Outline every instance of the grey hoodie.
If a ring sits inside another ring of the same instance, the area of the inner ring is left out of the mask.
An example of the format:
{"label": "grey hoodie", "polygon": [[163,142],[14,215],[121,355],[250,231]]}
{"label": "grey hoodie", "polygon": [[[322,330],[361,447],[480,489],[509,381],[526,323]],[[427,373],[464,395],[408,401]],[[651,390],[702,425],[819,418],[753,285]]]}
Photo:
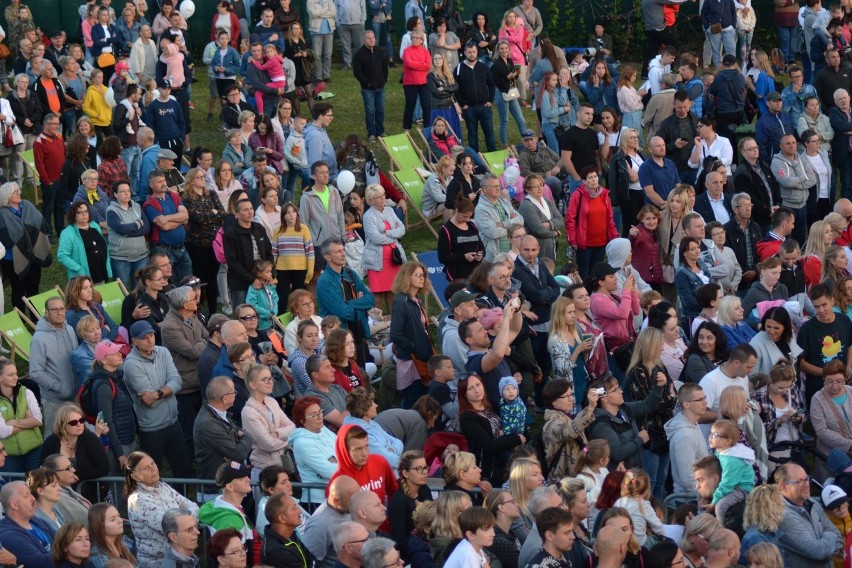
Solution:
{"label": "grey hoodie", "polygon": [[672,449],[671,456],[671,469],[675,493],[686,493],[695,492],[695,484],[693,468],[693,464],[703,457],[707,456],[709,452],[707,443],[698,426],[689,422],[681,412],[665,423],[664,429]]}
{"label": "grey hoodie", "polygon": [[71,368],[70,358],[72,353],[79,343],[74,329],[66,323],[58,329],[48,322],[45,316],[38,321],[31,341],[29,366],[30,378],[39,384],[42,402],[63,402],[72,401],[75,393],[75,380]]}
{"label": "grey hoodie", "polygon": [[806,206],[809,194],[809,189],[816,185],[817,180],[810,161],[797,154],[792,160],[785,157],[783,153],[779,152],[772,157],[771,167],[772,171],[779,184],[783,206],[796,209]]}

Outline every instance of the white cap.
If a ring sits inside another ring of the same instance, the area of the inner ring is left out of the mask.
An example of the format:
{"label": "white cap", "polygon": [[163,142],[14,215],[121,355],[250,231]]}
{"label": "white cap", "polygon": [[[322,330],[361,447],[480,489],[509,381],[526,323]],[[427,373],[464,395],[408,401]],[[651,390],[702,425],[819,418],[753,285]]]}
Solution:
{"label": "white cap", "polygon": [[821,497],[823,505],[826,509],[832,509],[840,505],[847,500],[847,494],[839,487],[835,485],[826,485],[821,492]]}

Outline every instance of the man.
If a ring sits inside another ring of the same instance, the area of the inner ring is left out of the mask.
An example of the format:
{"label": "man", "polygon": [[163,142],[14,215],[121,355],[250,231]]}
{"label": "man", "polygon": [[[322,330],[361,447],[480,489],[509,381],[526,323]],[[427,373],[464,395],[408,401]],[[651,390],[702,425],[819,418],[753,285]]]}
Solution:
{"label": "man", "polygon": [[[710,273],[711,278],[718,280],[725,278],[728,274],[728,268],[723,265],[716,265],[714,254],[715,244],[711,238],[706,238],[706,225],[701,215],[694,211],[684,215],[681,224],[684,235],[699,240],[701,251],[701,257]],[[675,268],[679,268],[679,257],[675,256]]]}
{"label": "man", "polygon": [[13,69],[15,76],[21,73],[25,73],[31,57],[33,49],[33,44],[28,38],[22,38],[18,44],[18,53],[13,63]]}
{"label": "man", "polygon": [[834,359],[845,361],[848,375],[852,365],[852,322],[847,318],[838,317],[833,310],[835,303],[830,287],[824,284],[816,284],[811,290],[809,295],[816,315],[802,325],[797,335],[797,342],[803,350],[800,360],[801,370],[806,373],[805,390],[806,402],[809,409],[812,397],[823,387],[822,368],[825,364]]}
{"label": "man", "polygon": [[360,568],[362,562],[361,555],[361,551],[365,542],[370,539],[370,535],[365,527],[360,523],[349,521],[345,521],[338,526],[333,538],[334,549],[337,556],[337,563],[346,568]]}
{"label": "man", "polygon": [[253,206],[257,207],[260,202],[260,186],[261,178],[267,171],[278,175],[275,169],[268,164],[267,154],[259,152],[252,155],[251,162],[251,166],[245,169],[239,176],[238,180],[247,194]]}
{"label": "man", "polygon": [[595,167],[597,171],[602,171],[600,154],[596,131],[591,127],[594,116],[594,108],[591,104],[583,102],[577,110],[577,116],[576,123],[569,128],[563,135],[560,141],[560,149],[562,161],[569,174],[570,193],[583,183],[579,173],[589,166]]}
{"label": "man", "polygon": [[264,531],[260,562],[276,567],[297,568],[311,568],[315,563],[309,550],[302,542],[295,530],[301,525],[301,510],[297,501],[283,493],[279,493],[269,498],[264,509],[264,514],[269,522]]}
{"label": "man", "polygon": [[687,90],[679,90],[674,95],[673,107],[674,113],[666,118],[660,123],[656,133],[665,143],[665,154],[676,165],[680,181],[687,183],[693,183],[695,179],[695,172],[688,164],[692,149],[692,142],[697,135],[697,115],[690,110],[693,106]]}
{"label": "man", "polygon": [[810,160],[801,158],[797,150],[797,140],[791,133],[783,137],[781,141],[781,151],[772,157],[771,168],[774,176],[779,184],[782,204],[792,210],[795,218],[793,236],[800,244],[805,242],[807,222],[807,201],[809,197],[809,192],[817,183],[816,175],[811,164]]}
{"label": "man", "polygon": [[795,124],[788,113],[782,112],[783,102],[780,94],[776,91],[772,91],[766,95],[766,103],[767,109],[757,121],[755,137],[759,147],[761,156],[773,156],[780,151],[781,139],[788,134],[796,135]]}
{"label": "man", "polygon": [[678,72],[680,80],[675,87],[678,92],[686,92],[688,99],[692,103],[691,113],[696,119],[703,116],[703,110],[704,84],[701,77],[698,74],[698,68],[696,64],[690,61],[681,62]]}
{"label": "man", "polygon": [[[58,112],[50,111],[43,117],[43,129],[33,143],[34,158],[41,185],[43,203],[41,208],[43,218],[49,230],[51,226],[51,217],[53,220],[52,232],[58,237],[64,226],[63,211],[65,204],[60,202],[57,195],[60,189],[60,177],[62,166],[65,161],[65,141],[59,132],[60,118]],[[61,97],[61,86],[56,92],[57,97]]]}
{"label": "man", "polygon": [[321,354],[314,354],[309,357],[305,365],[306,371],[311,381],[311,386],[305,391],[305,396],[317,396],[321,401],[321,408],[323,412],[323,421],[335,431],[341,427],[344,419],[349,413],[346,409],[346,392],[341,386],[335,383],[334,368],[326,356]]}
{"label": "man", "polygon": [[780,466],[775,471],[774,480],[784,498],[784,514],[778,529],[781,533],[780,546],[785,558],[785,565],[807,568],[830,568],[833,564],[833,559],[843,546],[843,539],[835,526],[827,517],[821,505],[810,498],[810,477],[800,465],[790,462]]}
{"label": "man", "polygon": [[740,555],[740,540],[736,533],[728,529],[722,528],[713,532],[709,540],[707,553],[704,564],[706,568],[730,568],[736,566]]}
{"label": "man", "polygon": [[[313,186],[307,191],[303,191],[299,206],[300,221],[308,225],[311,232],[316,247],[320,247],[324,242],[330,239],[339,239],[343,236],[345,229],[343,207],[339,192],[330,184],[331,168],[327,162],[320,160],[312,164],[311,171],[314,182]],[[325,265],[325,259],[317,258],[314,278],[318,278]]]}
{"label": "man", "polygon": [[553,566],[571,565],[564,555],[572,549],[575,540],[574,527],[574,520],[572,514],[560,506],[545,509],[537,515],[535,521],[538,531],[542,538],[542,547],[539,551],[526,565],[531,568],[547,568]]}
{"label": "man", "polygon": [[[308,520],[302,532],[302,537],[304,545],[320,565],[319,568],[333,568],[337,559],[337,553],[332,541],[339,528],[344,522],[351,521],[349,510],[350,501],[352,496],[361,490],[358,484],[353,478],[346,476],[339,476],[329,483],[328,490],[328,496],[325,502],[317,508]],[[271,518],[267,515],[268,519],[272,522]]]}
{"label": "man", "polygon": [[162,464],[164,456],[169,463],[173,475],[177,477],[192,477],[192,469],[186,450],[183,433],[178,418],[178,406],[174,396],[182,387],[182,379],[174,364],[172,356],[168,349],[156,345],[153,327],[146,319],[134,322],[129,331],[134,347],[124,362],[124,377],[133,403],[138,425],[140,449],[148,453],[156,463]]}
{"label": "man", "polygon": [[[721,481],[721,467],[718,458],[714,455],[708,455],[693,464],[693,474],[695,481],[695,490],[699,498],[699,510],[704,511],[713,499],[713,495]],[[737,503],[727,510],[726,517],[722,522],[723,526],[743,535],[743,516],[747,494],[742,488],[735,486],[731,492],[737,496]]]}
{"label": "man", "polygon": [[140,128],[137,137],[139,143],[141,155],[140,159],[139,178],[133,188],[133,200],[142,205],[149,194],[149,185],[148,178],[149,174],[157,168],[157,157],[160,153],[161,149],[159,145],[155,143],[155,136],[153,130],[147,126]]}
{"label": "man", "polygon": [[[304,140],[304,150],[313,175],[315,171],[316,162],[323,162],[328,169],[330,183],[334,183],[338,173],[338,169],[335,151],[327,130],[330,126],[334,118],[334,109],[330,103],[318,102],[311,107],[312,122],[305,126],[303,134]],[[314,238],[315,242],[320,243],[322,238],[328,238],[328,235],[322,235]]]}
{"label": "man", "polygon": [[[465,368],[468,358],[466,345],[461,340],[459,334],[459,327],[461,323],[475,316],[478,310],[476,302],[479,295],[464,289],[458,291],[450,298],[451,316],[446,319],[443,334],[441,352],[450,358],[454,368],[461,377],[465,372]],[[507,272],[509,270],[503,265]]]}
{"label": "man", "polygon": [[388,503],[390,498],[398,489],[397,479],[389,463],[383,456],[370,453],[367,432],[359,426],[348,424],[342,427],[338,434],[335,446],[335,452],[338,462],[338,468],[331,478],[332,483],[337,477],[348,476],[355,480],[363,491],[372,491],[378,496],[381,503]]}
{"label": "man", "polygon": [[746,193],[752,197],[752,219],[759,227],[762,233],[769,231],[772,214],[777,210],[782,202],[778,184],[770,168],[771,157],[762,156],[757,141],[750,137],[744,137],[738,142],[738,147],[743,159],[737,168],[733,178],[733,193]]}
{"label": "man", "polygon": [[[375,142],[377,137],[384,135],[385,88],[388,76],[388,57],[392,54],[385,55],[380,47],[376,46],[376,35],[374,31],[368,30],[363,33],[362,45],[355,53],[352,60],[353,73],[361,87],[361,93],[364,104],[366,128],[370,142]],[[365,0],[356,0],[363,6]],[[338,25],[340,31],[343,25]],[[342,13],[338,9],[338,14]]]}
{"label": "man", "polygon": [[225,376],[234,376],[232,363],[228,360],[228,352],[230,348],[239,343],[248,343],[248,335],[244,325],[239,320],[228,320],[223,323],[221,327],[222,346],[221,347],[218,361],[214,364],[210,377]]}
{"label": "man", "polygon": [[199,390],[205,392],[209,383],[213,376],[212,373],[213,369],[220,358],[223,344],[222,331],[223,325],[230,320],[227,315],[221,314],[213,314],[210,318],[207,325],[208,341],[203,352],[198,359],[197,368],[197,375],[199,383]]}
{"label": "man", "polygon": [[696,197],[695,202],[694,211],[700,214],[706,222],[717,221],[724,225],[730,220],[733,214],[730,196],[723,194],[725,178],[720,172],[712,171],[706,175],[705,182],[706,191]]}
{"label": "man", "polygon": [[[276,109],[279,101],[286,91],[284,87],[275,87],[269,86],[271,79],[267,72],[258,68],[258,65],[263,65],[263,43],[260,41],[252,41],[250,48],[250,59],[245,66],[246,74],[246,81],[249,87],[249,91],[252,95],[258,91],[263,93],[263,101],[264,109]],[[236,102],[232,97],[229,102],[235,103]],[[279,29],[275,28],[276,33],[280,33]]]}
{"label": "man", "polygon": [[667,118],[672,115],[674,96],[676,93],[674,88],[677,81],[677,76],[671,73],[664,73],[660,79],[659,86],[657,93],[653,95],[647,103],[642,121],[642,125],[648,137],[655,136],[662,122]]}
{"label": "man", "polygon": [[366,359],[366,338],[370,335],[366,312],[376,305],[373,294],[356,273],[346,266],[346,257],[342,240],[332,238],[325,241],[320,247],[320,254],[324,259],[326,265],[317,282],[316,296],[320,305],[320,316],[335,315],[341,320],[341,325],[352,332],[356,346],[356,358],[362,366]]}
{"label": "man", "polygon": [[647,44],[645,56],[641,60],[648,61],[657,55],[664,46],[678,46],[676,25],[666,25],[663,7],[667,2],[663,0],[642,0],[641,5],[641,13],[644,26]]}
{"label": "man", "polygon": [[236,306],[245,303],[247,292],[255,279],[252,273],[256,262],[262,260],[273,261],[271,243],[264,227],[260,224],[253,221],[255,213],[251,201],[245,199],[239,201],[236,205],[236,223],[231,224],[223,233],[223,244],[228,270],[227,281],[232,305]]}
{"label": "man", "polygon": [[53,454],[44,458],[42,467],[56,474],[60,489],[60,497],[55,506],[56,511],[68,522],[80,522],[84,524],[88,523],[88,512],[93,504],[74,489],[80,481],[75,469],[68,457],[58,454]]}
{"label": "man", "polygon": [[653,58],[648,65],[648,79],[647,83],[648,87],[648,91],[652,97],[657,94],[662,90],[661,84],[663,81],[663,75],[671,73],[671,66],[675,61],[678,54],[677,50],[672,44],[663,49],[661,53]]}
{"label": "man", "polygon": [[[522,321],[520,306],[515,307],[514,302],[508,302],[503,309],[504,320],[492,344],[489,334],[478,320],[467,320],[459,326],[459,334],[462,340],[469,348],[466,371],[471,374],[475,374],[481,378],[485,387],[487,397],[493,406],[499,408],[502,397],[499,392],[499,382],[502,377],[512,376],[512,372],[504,359],[508,352],[508,347],[518,334]],[[520,379],[520,373],[515,373],[516,380]]]}
{"label": "man", "polygon": [[823,113],[828,113],[835,105],[834,94],[839,88],[852,93],[852,68],[847,60],[842,62],[841,54],[833,45],[825,50],[825,59],[827,66],[815,74],[813,84],[819,96]]}
{"label": "man", "polygon": [[717,368],[705,375],[699,383],[705,394],[707,408],[701,417],[702,431],[709,435],[710,425],[719,417],[720,399],[722,391],[729,386],[739,386],[749,393],[748,377],[757,362],[757,353],[751,345],[745,343],[732,347],[728,359]]}
{"label": "man", "polygon": [[194,554],[198,546],[198,538],[200,534],[195,517],[187,509],[169,509],[162,515],[161,526],[162,530],[170,546],[160,565],[165,568],[198,568],[200,559]]}
{"label": "man", "polygon": [[846,246],[852,242],[852,226],[849,222],[852,218],[852,201],[846,198],[841,198],[836,201],[833,208],[833,212],[837,213],[843,217],[848,223],[847,228],[837,239],[835,242],[838,246]]}
{"label": "man", "polygon": [[269,8],[265,8],[261,11],[260,20],[255,27],[253,31],[253,36],[258,36],[263,45],[272,44],[278,47],[282,53],[286,50],[285,38],[282,34],[278,26],[273,25],[274,15],[273,9]]}
{"label": "man", "polygon": [[779,282],[787,287],[788,293],[792,296],[797,294],[806,292],[806,287],[803,267],[801,261],[801,251],[798,242],[794,239],[788,237],[781,245],[778,255],[782,262],[782,270]]}
{"label": "man", "polygon": [[728,138],[733,145],[736,141],[735,134],[735,129],[743,121],[743,111],[745,103],[745,80],[737,65],[736,56],[727,52],[722,58],[722,69],[708,89],[708,93],[715,102],[713,109],[705,108],[705,114],[714,110],[716,117],[717,134]]}
{"label": "man", "polygon": [[508,230],[514,226],[519,226],[525,224],[523,218],[515,209],[510,201],[502,196],[503,190],[499,178],[493,174],[489,173],[483,177],[481,196],[476,206],[474,216],[481,239],[485,246],[484,260],[492,261],[499,252],[508,252],[511,247],[508,237]]}
{"label": "man", "polygon": [[242,112],[246,110],[254,111],[254,107],[242,98],[240,89],[236,84],[232,84],[227,90],[225,97],[225,101],[220,111],[220,119],[227,129],[240,129],[239,117]]}
{"label": "man", "polygon": [[364,33],[367,14],[365,0],[335,0],[336,16],[336,26],[342,48],[343,70],[348,70],[352,68],[353,51],[358,49],[358,42]]}
{"label": "man", "polygon": [[40,388],[44,429],[49,432],[53,431],[56,413],[62,404],[73,401],[76,394],[76,387],[74,377],[70,371],[71,355],[78,343],[77,335],[73,328],[66,323],[66,308],[61,298],[54,297],[45,301],[45,314],[38,321],[32,337],[30,348],[29,373],[30,377]]}
{"label": "man", "polygon": [[[148,266],[155,267],[161,271],[164,282],[164,286],[160,293],[168,294],[176,287],[172,284],[176,281],[173,269],[170,259],[168,255],[162,252],[154,252],[149,255],[148,260]],[[187,277],[185,277],[179,281],[184,281]]]}
{"label": "man", "polygon": [[852,107],[850,103],[850,91],[839,89],[834,94],[834,99],[836,106],[828,111],[830,122],[835,134],[831,142],[833,163],[839,169],[839,180],[842,198],[852,199],[852,153],[849,148],[852,143]]}
{"label": "man", "polygon": [[184,184],[185,180],[179,169],[175,165],[175,160],[179,159],[177,154],[168,149],[164,148],[158,151],[156,158],[156,170],[162,172],[165,176],[167,188],[172,192],[179,193],[181,188]]}
{"label": "man", "polygon": [[386,508],[376,493],[372,491],[360,491],[351,497],[349,509],[352,521],[362,525],[367,531],[370,538],[381,535],[378,528],[387,522]]}
{"label": "man", "polygon": [[210,381],[205,392],[206,403],[197,414],[194,422],[193,435],[195,442],[195,451],[194,455],[199,479],[213,479],[217,474],[218,469],[223,462],[246,463],[252,450],[252,438],[232,420],[228,411],[233,406],[236,394],[233,381],[225,377],[215,377]]}
{"label": "man", "polygon": [[182,156],[184,148],[184,138],[187,133],[187,123],[182,107],[176,98],[172,97],[172,86],[170,80],[166,78],[157,79],[158,98],[152,101],[146,108],[144,116],[144,123],[154,131],[156,141],[161,148],[171,150],[178,156]]}
{"label": "man", "polygon": [[126,167],[131,188],[135,188],[139,181],[141,158],[141,149],[138,137],[140,129],[140,122],[143,112],[142,108],[138,105],[142,94],[139,86],[135,84],[128,84],[126,96],[112,109],[112,123],[113,131],[118,137],[122,145],[121,158]]}
{"label": "man", "polygon": [[556,150],[539,143],[537,135],[534,131],[527,129],[522,134],[523,147],[518,155],[518,166],[522,177],[527,177],[532,174],[537,174],[543,177],[553,196],[555,202],[559,203],[564,197],[561,179],[567,175],[566,171],[560,157]]}
{"label": "man", "polygon": [[489,68],[478,59],[478,46],[472,42],[468,42],[464,47],[464,60],[460,62],[454,71],[455,80],[458,85],[457,100],[462,109],[462,115],[467,126],[468,138],[468,143],[476,152],[480,152],[478,128],[481,126],[484,135],[486,148],[490,153],[496,149],[494,136],[492,103],[494,99],[495,87],[494,80]]}
{"label": "man", "polygon": [[707,443],[698,426],[700,419],[707,408],[707,402],[702,388],[696,383],[685,383],[678,392],[678,398],[682,411],[665,423],[664,427],[670,446],[678,449],[671,456],[671,471],[675,493],[687,493],[695,490],[695,479],[693,473],[693,464],[709,454]]}
{"label": "man", "polygon": [[150,79],[154,79],[156,75],[156,62],[152,56],[158,51],[153,40],[153,32],[150,25],[146,24],[140,26],[139,31],[139,43],[142,46],[134,54],[141,52],[145,53],[145,58],[137,56],[130,58],[129,62],[131,73],[138,78],[138,85],[146,85]]}
{"label": "man", "polygon": [[191,260],[185,247],[186,229],[185,225],[188,220],[188,213],[177,192],[172,191],[167,188],[165,175],[160,170],[153,170],[148,177],[148,182],[151,193],[143,204],[143,210],[151,225],[150,243],[152,251],[167,255],[173,268],[175,280],[179,280],[192,274]]}
{"label": "man", "polygon": [[627,553],[627,547],[629,538],[629,534],[613,526],[605,526],[598,531],[594,546],[594,550],[598,560],[597,568],[621,568]]}
{"label": "man", "polygon": [[54,29],[50,35],[50,44],[46,48],[44,58],[52,63],[58,77],[63,71],[62,67],[60,64],[60,58],[68,56],[68,46],[65,45],[65,32],[60,29]]}
{"label": "man", "polygon": [[760,238],[760,229],[751,219],[752,204],[751,197],[746,193],[737,193],[731,200],[734,216],[724,227],[727,233],[727,245],[732,249],[743,272],[739,287],[739,293],[744,295],[758,277],[757,268],[758,259],[757,244]]}
{"label": "man", "polygon": [[782,112],[789,116],[793,125],[797,125],[799,117],[804,113],[804,102],[808,97],[813,96],[818,97],[817,92],[813,85],[804,83],[804,75],[802,70],[798,65],[793,65],[787,69],[790,80],[790,84],[784,88],[781,94],[782,102]]}
{"label": "man", "polygon": [[223,493],[214,499],[203,504],[199,510],[199,522],[206,524],[216,531],[230,528],[238,531],[241,535],[243,541],[249,551],[250,564],[253,557],[254,544],[259,538],[242,506],[244,499],[252,492],[252,488],[250,479],[251,469],[244,464],[236,461],[226,461],[218,466],[215,472],[215,479],[217,485]]}
{"label": "man", "polygon": [[23,481],[10,481],[0,491],[0,500],[5,516],[0,523],[0,538],[3,544],[3,549],[0,553],[0,561],[6,562],[11,561],[8,565],[20,565],[29,568],[50,568],[54,566],[51,557],[51,546],[55,537],[55,528],[36,516],[37,508],[35,499]]}
{"label": "man", "polygon": [[[535,520],[541,512],[549,508],[558,507],[564,507],[564,501],[553,485],[539,487],[533,490],[530,494],[528,505],[528,510]],[[533,557],[538,554],[542,547],[543,542],[541,534],[538,528],[534,523],[521,549],[518,561],[518,566],[527,566]]]}
{"label": "man", "polygon": [[666,157],[666,143],[664,139],[658,136],[654,136],[649,141],[649,147],[651,154],[651,160],[645,160],[639,168],[639,182],[645,193],[645,201],[661,208],[665,206],[668,195],[680,181],[678,166],[671,160]]}

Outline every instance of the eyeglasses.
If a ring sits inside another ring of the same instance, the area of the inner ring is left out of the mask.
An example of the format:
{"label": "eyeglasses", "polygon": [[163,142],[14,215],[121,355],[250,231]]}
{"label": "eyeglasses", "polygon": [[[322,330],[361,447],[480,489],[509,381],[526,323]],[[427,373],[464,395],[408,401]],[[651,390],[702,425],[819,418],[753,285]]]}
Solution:
{"label": "eyeglasses", "polygon": [[605,394],[612,394],[618,392],[623,392],[623,389],[619,386],[615,387],[611,390],[606,392],[608,393]]}
{"label": "eyeglasses", "polygon": [[414,467],[408,468],[408,471],[414,471],[418,473],[424,473],[428,472],[428,467],[424,466],[417,466],[419,467]]}
{"label": "eyeglasses", "polygon": [[381,567],[384,568],[391,568],[404,565],[404,562],[401,557],[398,557],[395,561],[387,565]]}
{"label": "eyeglasses", "polygon": [[69,471],[76,471],[74,467],[71,465],[69,465],[69,466],[65,468],[59,469],[54,470],[55,473],[59,473]]}
{"label": "eyeglasses", "polygon": [[805,477],[805,478],[797,480],[787,480],[783,482],[787,485],[800,485],[798,486],[806,485],[810,482],[810,477]]}
{"label": "eyeglasses", "polygon": [[513,499],[507,499],[500,504],[503,505],[510,504],[514,504],[517,502]]}
{"label": "eyeglasses", "polygon": [[311,419],[317,419],[322,418],[323,414],[324,414],[322,410],[318,411],[318,412],[306,415],[306,418]]}
{"label": "eyeglasses", "polygon": [[222,395],[221,399],[223,399],[228,396],[237,394],[236,393],[236,391],[231,391]]}
{"label": "eyeglasses", "polygon": [[728,437],[717,433],[715,432],[711,432],[708,437],[711,439],[717,439],[715,438],[722,439],[727,439]]}
{"label": "eyeglasses", "polygon": [[273,380],[271,376],[267,376],[269,377],[264,377],[259,379],[259,381],[265,383],[269,384],[273,383]]}
{"label": "eyeglasses", "polygon": [[684,402],[688,402],[691,403],[700,402],[705,402],[707,401],[707,397],[705,396],[700,398],[687,401]]}
{"label": "eyeglasses", "polygon": [[83,425],[85,424],[85,420],[81,418],[80,419],[70,420],[66,423],[68,427],[69,426],[74,426]]}
{"label": "eyeglasses", "polygon": [[250,315],[242,316],[241,315],[239,319],[243,321],[249,321],[256,320],[258,316],[256,314],[254,315]]}
{"label": "eyeglasses", "polygon": [[574,392],[569,392],[571,393],[567,393],[559,397],[556,398],[558,399],[562,399],[575,398],[575,396],[576,396]]}
{"label": "eyeglasses", "polygon": [[825,380],[824,382],[826,386],[841,386],[845,384],[845,381],[841,380]]}
{"label": "eyeglasses", "polygon": [[248,547],[244,545],[240,548],[236,550],[230,552],[226,552],[222,554],[225,556],[230,556],[234,555],[239,556],[243,556],[247,554]]}
{"label": "eyeglasses", "polygon": [[49,308],[45,311],[57,313],[65,312],[66,310],[65,306],[60,308]]}
{"label": "eyeglasses", "polygon": [[99,178],[97,177],[89,177],[84,180],[86,181],[95,181],[95,182],[99,181]]}
{"label": "eyeglasses", "polygon": [[253,353],[244,356],[239,359],[238,362],[242,362],[251,361],[255,359]]}

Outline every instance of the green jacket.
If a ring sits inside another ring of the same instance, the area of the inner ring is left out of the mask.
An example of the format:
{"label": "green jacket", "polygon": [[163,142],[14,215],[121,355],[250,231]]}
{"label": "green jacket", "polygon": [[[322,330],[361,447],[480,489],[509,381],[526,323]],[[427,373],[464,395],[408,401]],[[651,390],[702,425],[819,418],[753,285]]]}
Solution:
{"label": "green jacket", "polygon": [[[22,430],[17,433],[2,439],[9,456],[21,456],[32,450],[41,446],[43,441],[41,430],[37,427]],[[26,396],[28,390],[20,384],[13,389],[13,401],[0,395],[0,414],[5,422],[9,420],[26,418],[29,406]]]}
{"label": "green jacket", "polygon": [[204,524],[213,527],[216,531],[228,528],[233,528],[240,532],[245,540],[253,540],[253,529],[251,524],[243,513],[243,512],[224,500],[221,495],[214,500],[203,504],[199,510],[199,521]]}
{"label": "green jacket", "polygon": [[[68,225],[60,234],[59,244],[57,252],[57,257],[60,263],[66,267],[68,278],[70,279],[76,276],[84,275],[88,276],[91,274],[88,263],[85,246],[81,237],[79,229],[73,225]],[[106,257],[106,272],[109,279],[112,279],[112,273],[108,246],[104,237],[104,242]],[[102,231],[99,225],[94,222],[90,222],[90,227],[102,235]]]}

